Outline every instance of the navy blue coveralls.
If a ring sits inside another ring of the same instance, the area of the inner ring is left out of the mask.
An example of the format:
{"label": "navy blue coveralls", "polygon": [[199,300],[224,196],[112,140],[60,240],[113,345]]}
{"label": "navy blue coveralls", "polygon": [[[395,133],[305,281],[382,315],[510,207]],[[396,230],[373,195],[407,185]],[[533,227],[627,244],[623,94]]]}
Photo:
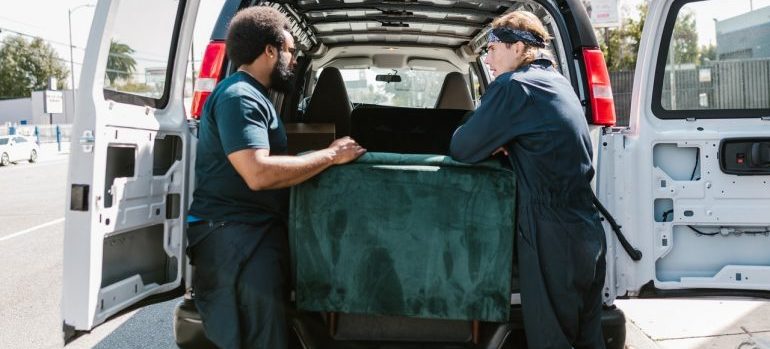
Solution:
{"label": "navy blue coveralls", "polygon": [[220,348],[285,349],[287,345],[286,309],[288,298],[288,239],[287,235],[288,189],[252,191],[227,159],[227,155],[243,149],[269,149],[271,154],[286,154],[287,142],[284,127],[267,95],[267,89],[245,72],[237,72],[218,84],[205,104],[201,119],[195,164],[196,187],[190,213],[208,223],[203,229],[188,229],[188,251],[195,269],[194,278],[195,304],[201,316],[206,336]]}
{"label": "navy blue coveralls", "polygon": [[556,71],[548,60],[537,60],[512,72],[501,74],[489,86],[478,107],[467,122],[454,133],[450,148],[451,156],[460,161],[474,163],[488,158],[497,148],[504,147],[517,178],[518,186],[516,242],[520,275],[521,298],[525,331],[529,348],[535,349],[554,348],[604,348],[601,326],[602,292],[605,275],[605,236],[597,211],[592,204],[591,181],[594,175],[592,164],[592,147],[583,109],[569,81]]}

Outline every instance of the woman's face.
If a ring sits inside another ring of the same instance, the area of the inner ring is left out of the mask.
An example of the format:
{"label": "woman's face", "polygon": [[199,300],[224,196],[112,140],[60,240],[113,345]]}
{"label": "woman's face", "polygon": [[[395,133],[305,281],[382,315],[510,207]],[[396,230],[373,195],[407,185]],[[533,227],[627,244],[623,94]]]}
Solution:
{"label": "woman's face", "polygon": [[509,45],[502,42],[495,42],[487,45],[487,55],[483,62],[488,65],[491,75],[495,77],[499,76],[501,74],[515,70],[521,65],[524,60],[524,43],[518,42]]}

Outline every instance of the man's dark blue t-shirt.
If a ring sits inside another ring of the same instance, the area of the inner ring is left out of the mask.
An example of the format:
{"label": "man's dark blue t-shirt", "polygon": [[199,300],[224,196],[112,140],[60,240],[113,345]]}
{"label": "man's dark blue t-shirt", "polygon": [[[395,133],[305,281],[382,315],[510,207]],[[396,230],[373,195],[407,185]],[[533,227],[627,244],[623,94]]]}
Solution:
{"label": "man's dark blue t-shirt", "polygon": [[[196,187],[193,198],[190,214],[203,219],[217,221],[222,220],[256,224],[263,224],[273,219],[286,220],[288,213],[288,189],[252,191],[228,160],[227,155],[243,149],[269,149],[271,155],[285,154],[287,150],[287,142],[284,127],[267,95],[267,89],[247,73],[239,71],[219,83],[207,100],[201,118],[197,148],[195,170]],[[193,232],[188,232],[188,243],[191,247],[206,236],[198,236]]]}

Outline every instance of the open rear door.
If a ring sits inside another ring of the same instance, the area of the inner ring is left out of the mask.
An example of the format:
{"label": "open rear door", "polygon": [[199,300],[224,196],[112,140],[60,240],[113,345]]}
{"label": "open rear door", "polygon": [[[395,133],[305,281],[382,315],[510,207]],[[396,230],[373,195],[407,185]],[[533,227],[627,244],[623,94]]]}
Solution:
{"label": "open rear door", "polygon": [[90,330],[116,313],[152,296],[182,290],[185,261],[183,246],[186,211],[188,206],[189,160],[194,141],[188,129],[183,101],[187,58],[189,54],[198,0],[101,0],[97,6],[89,38],[76,100],[76,114],[69,168],[64,246],[62,307],[65,340],[77,331]]}
{"label": "open rear door", "polygon": [[[691,1],[650,1],[634,82],[630,131],[605,134],[601,142],[598,191],[633,245],[643,252],[643,259],[633,262],[622,249],[614,249],[608,258],[613,273],[607,283],[607,296],[634,296],[699,295],[770,295],[770,145],[770,57],[749,57],[753,51],[741,49],[740,45],[757,43],[770,44],[770,37],[751,34],[758,27],[767,28],[767,15],[735,10],[731,0]],[[707,30],[716,37],[713,56],[704,48],[693,52],[693,47]],[[757,10],[770,15],[770,8]]]}

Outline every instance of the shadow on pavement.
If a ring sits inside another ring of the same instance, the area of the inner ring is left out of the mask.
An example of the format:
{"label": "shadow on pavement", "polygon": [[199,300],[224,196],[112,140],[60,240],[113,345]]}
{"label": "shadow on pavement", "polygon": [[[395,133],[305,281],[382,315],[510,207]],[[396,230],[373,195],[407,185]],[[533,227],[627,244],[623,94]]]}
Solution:
{"label": "shadow on pavement", "polygon": [[176,305],[182,298],[179,298],[145,307],[137,312],[105,338],[104,338],[92,348],[101,349],[126,349],[130,348],[155,349],[177,349],[173,335],[173,312]]}

